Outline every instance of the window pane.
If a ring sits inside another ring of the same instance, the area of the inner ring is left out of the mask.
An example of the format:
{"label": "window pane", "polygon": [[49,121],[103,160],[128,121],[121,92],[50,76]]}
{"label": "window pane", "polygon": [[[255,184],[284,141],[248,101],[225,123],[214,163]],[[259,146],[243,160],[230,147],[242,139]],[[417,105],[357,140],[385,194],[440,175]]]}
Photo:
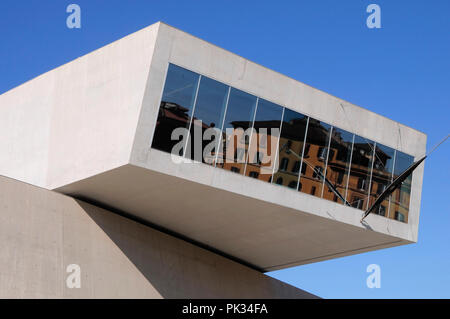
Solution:
{"label": "window pane", "polygon": [[[254,132],[250,144],[247,160],[247,164],[245,174],[248,176],[254,172],[258,174],[257,178],[268,182],[271,179],[277,146],[283,108],[280,106],[262,99],[259,99],[254,124]],[[256,175],[252,174],[253,178]]]}
{"label": "window pane", "polygon": [[[327,178],[336,188],[343,197],[345,197],[347,183],[350,165],[350,160],[352,148],[353,136],[354,134],[338,128],[333,127],[332,134],[332,138],[330,144],[330,151],[328,155],[328,162],[326,174]],[[338,199],[332,191],[325,185],[324,188],[323,197],[329,200],[336,201],[342,204],[342,200]]]}
{"label": "window pane", "polygon": [[325,123],[312,118],[310,118],[309,121],[305,148],[304,161],[307,166],[305,173],[302,173],[301,178],[304,191],[312,193],[312,189],[314,186],[314,195],[320,197],[322,196],[322,189],[323,179],[320,175],[325,173],[325,164],[328,152],[328,144],[331,130],[331,126]]}
{"label": "window pane", "polygon": [[[373,203],[392,181],[392,173],[393,169],[394,161],[395,150],[381,144],[377,143],[376,146],[376,154],[373,167],[371,188],[369,202],[369,208]],[[386,207],[381,211],[386,212],[385,208],[389,206],[389,196],[381,204],[381,206]],[[380,212],[378,207],[375,212]],[[387,214],[383,214],[379,214],[384,216]]]}
{"label": "window pane", "polygon": [[278,153],[278,168],[276,168],[273,180],[276,184],[287,186],[293,188],[293,183],[295,183],[295,189],[297,189],[298,177],[299,172],[293,169],[297,161],[301,161],[303,147],[307,121],[307,116],[288,109],[285,109],[281,131]]}
{"label": "window pane", "polygon": [[371,141],[359,136],[355,135],[355,138],[352,155],[352,162],[351,166],[347,196],[347,201],[354,207],[364,210],[367,208],[368,202],[368,186],[370,179],[370,172],[372,164],[374,143]]}
{"label": "window pane", "polygon": [[222,122],[228,94],[228,86],[206,77],[202,76],[201,78],[195,106],[193,120],[190,133],[188,151],[186,156],[197,161],[203,161],[204,163],[213,164],[215,159],[217,146],[219,139]]}
{"label": "window pane", "polygon": [[[244,172],[246,155],[249,144],[252,125],[256,104],[257,98],[254,96],[234,88],[231,88],[224,124],[222,131],[222,141],[220,145],[219,157],[217,167],[222,167],[229,170],[243,174]],[[239,152],[239,159],[238,156],[238,148]]]}
{"label": "window pane", "polygon": [[[394,191],[391,197],[391,204],[389,214],[390,218],[396,219],[407,223],[408,219],[410,196],[411,190],[412,174],[410,174],[398,189]],[[413,157],[407,154],[397,151],[396,153],[394,173],[393,179],[395,179],[413,163],[414,159]]]}
{"label": "window pane", "polygon": [[180,143],[178,154],[183,156],[183,152],[185,140],[180,142],[182,137],[177,135],[178,140],[171,141],[171,135],[174,130],[178,128],[188,128],[189,124],[199,78],[199,75],[195,73],[171,64],[169,66],[160,107],[152,144],[152,147],[167,152],[171,152],[174,145]]}

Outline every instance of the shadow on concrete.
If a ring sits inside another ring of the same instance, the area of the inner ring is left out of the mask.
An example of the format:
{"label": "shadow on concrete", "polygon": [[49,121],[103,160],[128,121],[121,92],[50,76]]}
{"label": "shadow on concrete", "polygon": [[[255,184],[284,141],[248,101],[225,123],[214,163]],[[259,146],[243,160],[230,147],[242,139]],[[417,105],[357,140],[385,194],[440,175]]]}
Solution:
{"label": "shadow on concrete", "polygon": [[137,268],[163,298],[318,298],[318,297],[268,276],[251,268],[180,239],[107,210],[87,203],[80,200],[76,200],[79,205],[106,234]]}

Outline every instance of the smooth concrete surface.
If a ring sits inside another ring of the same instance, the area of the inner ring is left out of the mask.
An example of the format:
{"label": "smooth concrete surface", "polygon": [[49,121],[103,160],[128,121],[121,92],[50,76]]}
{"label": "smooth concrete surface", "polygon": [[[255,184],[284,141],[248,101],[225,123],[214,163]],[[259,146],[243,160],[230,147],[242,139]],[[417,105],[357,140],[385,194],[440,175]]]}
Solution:
{"label": "smooth concrete surface", "polygon": [[[181,234],[197,237],[215,248],[221,247],[226,250],[220,238],[233,231],[234,224],[222,216],[234,206],[243,230],[250,230],[258,223],[264,231],[264,242],[273,244],[270,251],[275,255],[263,259],[257,258],[253,261],[265,269],[272,269],[339,256],[344,252],[359,252],[417,241],[423,171],[423,164],[414,172],[408,224],[374,215],[368,217],[365,224],[360,223],[362,211],[304,194],[203,165],[179,165],[170,161],[170,155],[150,148],[168,64],[173,63],[273,102],[412,155],[417,158],[425,153],[426,135],[413,129],[335,97],[252,62],[165,24],[159,22],[36,78],[0,96],[0,174],[49,189],[85,197],[145,218],[150,222],[162,225]],[[262,245],[258,233],[252,233],[233,244],[232,250],[248,262],[256,256],[249,253],[247,258],[243,252],[257,251],[257,255],[263,256],[268,245]],[[197,218],[207,212],[214,212],[207,224],[213,230],[200,236],[195,230],[199,227]],[[291,234],[299,231],[310,247],[299,253],[293,248],[303,244],[293,241]],[[297,221],[298,215],[314,222],[317,232],[310,232]],[[339,224],[334,228],[332,236],[323,236],[320,229]],[[255,206],[263,215],[277,207],[271,218],[259,218]],[[239,206],[219,199],[240,197]],[[286,242],[282,241],[283,229],[292,225],[299,227],[286,232]],[[138,176],[126,174],[131,167],[141,168]],[[286,223],[275,230],[269,230],[278,220]],[[358,231],[350,236],[346,233],[347,226]],[[358,247],[353,237],[364,236]],[[161,193],[160,185],[172,185]],[[157,208],[163,207],[166,202],[164,217]],[[196,211],[197,206],[207,205],[207,209]],[[221,196],[204,197],[205,192]],[[141,206],[135,206],[137,197]],[[172,215],[182,219],[168,218]],[[186,227],[180,229],[180,222]]]}
{"label": "smooth concrete surface", "polygon": [[[237,192],[225,191],[179,178],[170,176],[130,165],[127,165],[116,169],[65,187],[58,191],[89,201],[94,201],[99,205],[111,206],[170,230],[244,261],[254,267],[263,271],[270,271],[390,247],[410,243],[394,233],[388,234],[372,229],[370,225],[381,225],[386,218],[376,215],[370,216],[367,225],[358,227],[335,219],[332,214],[358,217],[357,209],[351,208],[351,213],[346,213],[347,208],[337,203],[334,212],[326,212],[320,217],[291,208],[244,196]],[[275,195],[289,194],[294,198],[309,202],[312,207],[319,205],[321,199],[305,194],[299,194],[294,191],[285,193],[282,187],[274,187],[280,192]],[[269,189],[275,186],[255,180],[255,184],[262,184]],[[398,222],[390,219],[392,229]],[[231,176],[236,174],[221,170]]]}
{"label": "smooth concrete surface", "polygon": [[[103,209],[63,195],[0,176],[0,298],[317,298],[315,296],[218,255]],[[77,263],[81,269],[81,288],[68,288],[66,284],[67,277],[66,266]]]}
{"label": "smooth concrete surface", "polygon": [[61,66],[21,85],[5,93],[0,96],[0,174],[39,186],[51,189],[55,185],[59,185],[82,179],[127,163],[129,160],[142,103],[156,37],[157,25],[142,30]]}

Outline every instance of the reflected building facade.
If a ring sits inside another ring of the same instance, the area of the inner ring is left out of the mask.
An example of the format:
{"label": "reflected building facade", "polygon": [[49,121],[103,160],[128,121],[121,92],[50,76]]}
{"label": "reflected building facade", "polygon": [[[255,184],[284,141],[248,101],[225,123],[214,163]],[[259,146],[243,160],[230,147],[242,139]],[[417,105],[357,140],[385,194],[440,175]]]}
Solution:
{"label": "reflected building facade", "polygon": [[[167,152],[172,152],[175,144],[182,143],[177,155],[266,182],[339,203],[344,204],[325,182],[325,176],[352,207],[365,211],[397,176],[414,162],[414,157],[370,140],[274,103],[172,64],[170,64],[167,75],[154,136],[151,147]],[[376,214],[407,223],[412,176],[409,176],[393,194],[376,208]],[[171,134],[176,128],[185,128],[185,136]]]}

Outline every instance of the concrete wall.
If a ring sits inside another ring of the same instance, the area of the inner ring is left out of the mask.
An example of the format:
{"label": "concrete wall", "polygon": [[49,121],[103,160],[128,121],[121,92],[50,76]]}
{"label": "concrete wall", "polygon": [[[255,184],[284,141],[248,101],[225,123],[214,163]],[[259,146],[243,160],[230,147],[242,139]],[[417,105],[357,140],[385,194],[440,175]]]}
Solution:
{"label": "concrete wall", "polygon": [[158,25],[141,30],[46,73],[19,86],[5,93],[0,96],[0,175],[7,176],[50,189],[57,185],[69,183],[127,163],[128,164],[142,102],[158,28]]}
{"label": "concrete wall", "polygon": [[11,91],[0,95],[0,175],[9,176],[36,185],[45,186],[47,175],[49,144],[50,140],[50,123],[55,79],[56,73],[50,72],[39,77]]}
{"label": "concrete wall", "polygon": [[[220,256],[105,210],[57,193],[0,176],[0,298],[311,298],[315,296]],[[68,289],[66,285],[66,267],[70,264],[78,264],[81,268],[81,288]]]}

